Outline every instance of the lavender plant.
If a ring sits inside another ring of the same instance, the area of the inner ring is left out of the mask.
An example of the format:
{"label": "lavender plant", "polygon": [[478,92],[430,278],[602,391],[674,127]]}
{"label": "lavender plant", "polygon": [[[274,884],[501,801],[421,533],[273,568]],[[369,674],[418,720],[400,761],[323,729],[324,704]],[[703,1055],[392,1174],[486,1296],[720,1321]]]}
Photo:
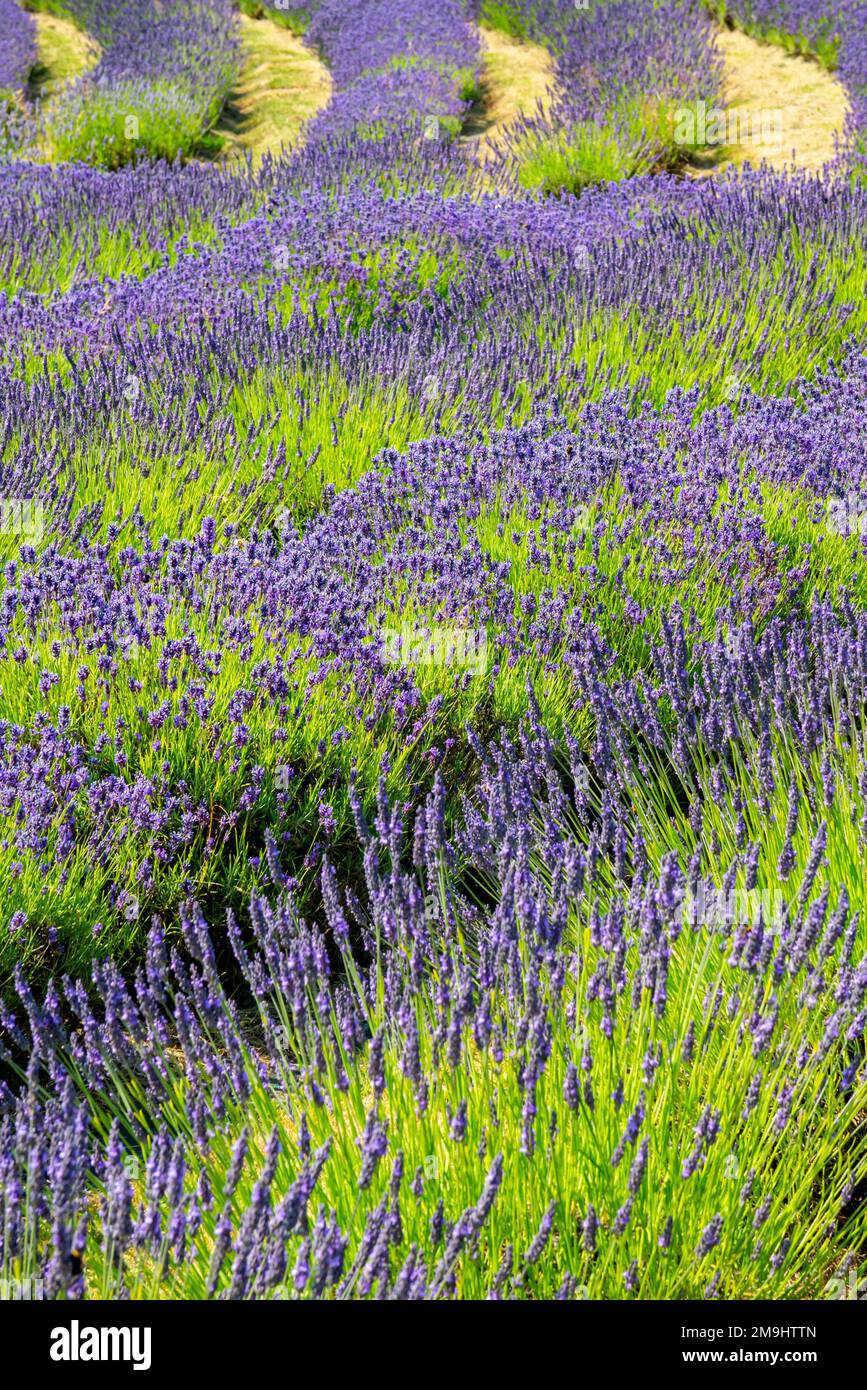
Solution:
{"label": "lavender plant", "polygon": [[15,0],[3,0],[0,10],[0,101],[7,100],[24,86],[30,71],[36,60],[35,29],[32,17],[20,8]]}
{"label": "lavender plant", "polygon": [[674,111],[685,102],[712,99],[718,92],[722,69],[714,45],[712,25],[703,9],[691,0],[664,0],[650,4],[626,0],[595,0],[587,6],[577,6],[570,0],[516,0],[515,4],[490,6],[482,12],[500,26],[549,46],[555,55],[556,95],[549,112],[527,115],[509,136],[503,159],[506,174],[525,187],[549,193],[574,192],[589,184],[621,179],[662,167],[674,167],[684,154],[675,141]]}
{"label": "lavender plant", "polygon": [[118,0],[71,0],[63,9],[100,42],[101,54],[97,67],[72,83],[49,104],[40,121],[41,137],[54,160],[79,160],[113,169],[140,155],[168,159],[191,152],[199,138],[215,120],[241,67],[235,11],[229,0],[194,0],[194,4],[150,0],[133,6]]}

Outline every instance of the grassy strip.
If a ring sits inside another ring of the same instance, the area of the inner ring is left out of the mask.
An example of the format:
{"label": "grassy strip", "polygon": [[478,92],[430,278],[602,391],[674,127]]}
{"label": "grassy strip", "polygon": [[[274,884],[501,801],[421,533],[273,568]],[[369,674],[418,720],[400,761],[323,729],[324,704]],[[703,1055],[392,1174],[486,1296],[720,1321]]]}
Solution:
{"label": "grassy strip", "polygon": [[248,151],[256,162],[267,154],[276,155],[296,144],[304,126],[330,98],[330,81],[327,70],[313,53],[295,41],[303,30],[288,23],[274,23],[284,12],[269,12],[253,18],[241,17],[241,33],[245,56],[245,68],[229,96],[220,118],[210,134],[224,151],[229,144],[235,153]]}

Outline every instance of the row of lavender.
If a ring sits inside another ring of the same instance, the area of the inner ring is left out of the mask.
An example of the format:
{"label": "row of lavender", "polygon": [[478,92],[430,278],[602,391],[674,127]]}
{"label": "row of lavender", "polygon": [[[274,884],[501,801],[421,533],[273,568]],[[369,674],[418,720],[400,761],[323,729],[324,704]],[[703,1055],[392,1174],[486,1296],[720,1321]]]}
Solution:
{"label": "row of lavender", "polygon": [[[34,110],[10,132],[22,148],[63,161],[79,159],[113,168],[128,161],[136,153],[170,158],[179,153],[188,153],[216,118],[242,62],[235,5],[229,0],[147,0],[132,6],[121,0],[70,0],[61,9],[100,44],[100,56],[95,68],[68,84],[42,111]],[[19,55],[16,86],[20,86],[36,56],[32,44],[33,21],[28,15],[25,30],[32,42]],[[13,28],[21,25],[18,6],[13,3]]]}
{"label": "row of lavender", "polygon": [[517,0],[504,7],[518,32],[552,47],[559,90],[556,111],[562,124],[606,117],[623,99],[639,94],[648,99],[661,96],[682,101],[715,96],[720,78],[720,62],[714,46],[714,28],[709,15],[692,0],[663,0],[649,5],[636,0],[593,0],[576,5],[573,0]]}
{"label": "row of lavender", "polygon": [[[609,126],[619,140],[647,145],[647,159],[663,160],[677,152],[665,151],[667,120],[659,124],[653,102],[682,106],[700,98],[711,102],[719,92],[722,65],[715,49],[713,19],[734,22],[763,37],[794,43],[836,69],[850,101],[844,150],[846,161],[858,170],[864,168],[867,133],[867,8],[863,0],[828,0],[819,6],[808,0],[708,0],[705,5],[670,0],[651,5],[624,0],[593,0],[577,5],[571,0],[486,0],[490,20],[552,48],[558,81],[557,99],[550,114],[529,119],[511,139],[512,164],[526,162],[528,145],[538,166],[545,146],[569,144],[571,132],[589,120]],[[621,166],[599,160],[589,159],[595,177],[599,167],[617,175],[643,167],[638,156]],[[639,110],[633,119],[628,108],[637,101]]]}
{"label": "row of lavender", "polygon": [[[684,351],[683,372],[671,381],[722,380],[731,372],[756,389],[786,384],[838,348],[861,324],[846,274],[856,274],[867,209],[862,191],[758,173],[712,185],[656,177],[586,194],[580,201],[549,202],[471,195],[438,196],[436,167],[428,171],[433,187],[397,198],[374,189],[296,191],[310,158],[306,153],[244,182],[198,170],[129,172],[114,180],[78,169],[68,180],[15,169],[0,185],[9,234],[37,216],[32,243],[40,251],[66,235],[77,218],[114,219],[122,232],[136,208],[155,239],[174,237],[191,211],[220,219],[217,244],[174,245],[174,262],[142,278],[90,276],[56,299],[21,291],[0,305],[11,412],[23,355],[65,352],[74,355],[80,373],[67,380],[70,412],[76,400],[108,390],[107,407],[120,405],[129,374],[143,374],[161,389],[168,362],[236,364],[236,374],[285,353],[301,360],[329,323],[344,357],[358,355],[357,333],[381,329],[378,350],[402,355],[408,372],[426,361],[429,372],[455,380],[466,357],[494,350],[487,309],[495,305],[500,371],[483,373],[471,388],[480,402],[505,385],[503,374],[550,384],[555,367],[566,393],[587,374],[579,332],[603,313],[611,321],[631,315],[649,330],[676,323]],[[526,324],[534,303],[543,304],[557,330],[541,340]],[[784,336],[791,348],[787,376],[773,378],[768,368]],[[726,294],[727,315],[705,325],[696,309]],[[38,435],[37,406],[29,405],[26,416]],[[215,334],[220,324],[232,326],[232,338]],[[311,317],[309,298],[314,289],[319,314]],[[251,218],[253,200],[269,205]],[[161,329],[143,336],[144,323]]]}
{"label": "row of lavender", "polygon": [[[483,773],[457,838],[447,839],[440,780],[409,826],[380,783],[374,826],[352,795],[365,866],[362,892],[340,893],[328,861],[321,870],[325,928],[304,921],[272,838],[265,845],[270,886],[228,930],[233,956],[256,1001],[262,1039],[252,1049],[218,962],[219,945],[196,903],[182,911],[184,955],[168,945],[156,920],[133,988],[109,962],[94,969],[94,995],[67,977],[38,1000],[18,975],[19,1012],[2,1009],[2,1057],[27,1080],[0,1123],[0,1262],[33,1297],[117,1297],[320,1298],[562,1297],[839,1297],[850,1267],[857,1280],[867,1154],[862,1123],[867,967],[853,905],[834,868],[851,802],[831,771],[779,786],[785,741],[846,756],[852,734],[843,713],[863,705],[867,686],[865,618],[817,605],[806,629],[775,624],[732,659],[720,644],[692,674],[683,666],[683,631],[671,630],[655,655],[655,693],[642,680],[606,691],[589,662],[584,673],[599,729],[590,765],[576,740],[565,763],[532,698],[520,746],[476,747]],[[688,867],[666,852],[639,811],[650,762],[689,789],[678,822]],[[741,796],[740,755],[763,787],[764,809]],[[867,773],[862,763],[858,837],[867,834]],[[759,889],[770,878],[788,884],[788,901]],[[710,749],[722,755],[710,779],[700,770]],[[672,731],[662,730],[668,701],[679,711]],[[89,1199],[95,1172],[102,1188],[98,1207]],[[772,826],[781,795],[787,824]]]}
{"label": "row of lavender", "polygon": [[677,111],[699,100],[714,102],[721,85],[721,63],[715,45],[715,27],[706,9],[696,0],[592,0],[578,5],[568,0],[517,0],[513,3],[486,0],[480,13],[498,26],[548,47],[554,58],[555,91],[549,109],[528,114],[511,129],[501,151],[505,177],[529,189],[546,192],[577,191],[588,184],[628,177],[662,167],[675,167],[683,162],[685,148],[677,139]]}
{"label": "row of lavender", "polygon": [[19,90],[25,83],[30,70],[36,59],[35,26],[32,17],[20,8],[15,0],[3,0],[0,4],[0,99]]}
{"label": "row of lavender", "polygon": [[91,79],[99,85],[123,80],[204,84],[207,104],[222,99],[226,77],[233,72],[239,55],[235,9],[227,0],[198,0],[184,4],[152,0],[131,6],[120,0],[69,0],[69,13],[100,43],[101,57]]}
{"label": "row of lavender", "polygon": [[396,6],[389,0],[320,0],[305,39],[326,57],[336,92],[327,108],[317,119],[310,134],[314,140],[362,127],[376,139],[389,129],[413,127],[429,118],[453,121],[457,129],[474,93],[480,60],[479,34],[469,17],[464,0],[446,0],[437,6]]}
{"label": "row of lavender", "polygon": [[[695,662],[715,661],[713,643],[780,612],[797,625],[835,568],[834,593],[858,595],[863,552],[867,360],[858,352],[807,393],[807,404],[746,396],[736,416],[726,404],[694,421],[696,394],[672,391],[660,412],[647,406],[636,418],[624,393],[610,393],[584,410],[576,430],[541,413],[526,425],[477,440],[463,432],[384,452],[353,487],[323,489],[312,516],[281,504],[276,490],[298,467],[281,442],[246,451],[235,423],[208,394],[155,405],[143,395],[96,423],[101,449],[118,460],[113,434],[136,430],[145,450],[110,504],[75,500],[80,459],[28,444],[11,479],[23,493],[40,472],[61,518],[48,545],[25,544],[5,567],[0,634],[6,716],[0,728],[6,926],[2,957],[46,972],[111,949],[136,952],[135,926],[214,882],[234,898],[264,874],[262,836],[275,833],[307,889],[328,847],[348,853],[348,779],[357,760],[369,791],[382,753],[399,749],[405,795],[419,795],[435,768],[465,757],[464,721],[482,708],[489,723],[508,718],[527,676],[551,678],[545,711],[571,720],[588,695],[588,669],[617,679],[645,666],[666,624],[691,611],[683,648]],[[431,667],[407,650],[395,659],[385,635],[408,628],[423,642],[442,630],[479,633],[474,659]],[[123,505],[123,493],[144,488],[155,438],[178,463],[167,503]],[[358,342],[355,366],[327,333],[307,349],[351,372],[375,352],[377,369],[387,365],[375,334]],[[27,411],[57,419],[50,396],[24,389],[7,425],[27,437]],[[187,502],[189,538],[170,539],[162,527],[204,477],[208,482],[196,507]],[[74,407],[64,396],[70,427],[85,432],[100,404],[86,393]],[[208,467],[220,447],[229,454],[228,479]]]}

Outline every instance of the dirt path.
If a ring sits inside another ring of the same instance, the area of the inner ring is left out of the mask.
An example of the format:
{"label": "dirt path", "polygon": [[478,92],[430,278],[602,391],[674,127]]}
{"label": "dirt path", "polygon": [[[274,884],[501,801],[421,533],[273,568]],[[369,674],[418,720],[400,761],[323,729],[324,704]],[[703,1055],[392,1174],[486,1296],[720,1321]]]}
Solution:
{"label": "dirt path", "polygon": [[765,160],[776,168],[794,165],[808,170],[819,171],[834,155],[834,134],[842,130],[848,108],[846,93],[836,78],[816,61],[788,54],[775,44],[760,42],[739,31],[724,29],[719,32],[718,45],[725,64],[725,100],[728,133],[734,138],[713,168],[720,170],[728,164],[759,163]]}
{"label": "dirt path", "polygon": [[535,44],[511,38],[500,32],[481,26],[480,33],[484,50],[484,69],[480,83],[482,95],[464,124],[464,136],[478,143],[479,158],[486,159],[491,155],[493,142],[504,133],[521,113],[530,113],[541,100],[544,109],[549,106],[554,83],[553,62],[547,50]]}
{"label": "dirt path", "polygon": [[73,23],[51,14],[39,12],[35,14],[38,61],[31,74],[28,90],[30,97],[48,98],[65,83],[79,76],[96,63],[99,53],[99,45]]}
{"label": "dirt path", "polygon": [[230,95],[215,132],[224,140],[228,153],[249,149],[255,160],[296,143],[302,126],[329,100],[331,82],[328,71],[311,50],[287,28],[267,19],[252,19],[242,14],[240,18],[241,36],[249,60],[237,87]]}

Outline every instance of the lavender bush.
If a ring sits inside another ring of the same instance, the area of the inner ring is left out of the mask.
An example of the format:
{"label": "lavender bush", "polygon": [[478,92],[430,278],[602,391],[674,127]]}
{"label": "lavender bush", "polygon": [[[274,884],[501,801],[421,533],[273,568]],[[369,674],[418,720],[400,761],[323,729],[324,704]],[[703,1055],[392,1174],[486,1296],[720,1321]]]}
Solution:
{"label": "lavender bush", "polygon": [[684,151],[675,141],[675,110],[687,102],[714,99],[719,89],[721,66],[714,47],[712,23],[701,5],[692,0],[660,0],[652,5],[639,0],[594,0],[585,7],[568,0],[517,0],[513,3],[482,5],[482,16],[508,31],[550,47],[555,57],[556,97],[548,113],[528,115],[511,134],[503,157],[507,168],[522,186],[547,192],[576,191],[584,186],[679,163]]}
{"label": "lavender bush", "polygon": [[236,30],[236,13],[230,0],[193,0],[193,4],[172,0],[144,0],[143,4],[129,5],[120,0],[70,0],[62,9],[98,40],[102,52],[97,66],[55,98],[44,113],[42,138],[55,160],[83,160],[112,169],[143,153],[154,158],[172,158],[191,151],[200,135],[213,123],[240,68],[241,57]]}
{"label": "lavender bush", "polygon": [[0,101],[18,91],[26,82],[30,70],[36,60],[35,29],[32,17],[22,10],[15,0],[3,0],[0,4]]}

